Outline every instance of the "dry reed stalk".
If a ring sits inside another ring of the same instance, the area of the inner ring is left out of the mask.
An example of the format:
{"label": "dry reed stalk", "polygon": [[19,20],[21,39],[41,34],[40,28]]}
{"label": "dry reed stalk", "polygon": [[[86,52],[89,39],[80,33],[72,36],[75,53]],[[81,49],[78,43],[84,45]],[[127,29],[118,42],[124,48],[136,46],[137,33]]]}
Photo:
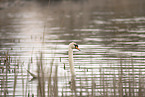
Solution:
{"label": "dry reed stalk", "polygon": [[80,97],[82,97],[82,81],[80,76]]}
{"label": "dry reed stalk", "polygon": [[48,97],[51,97],[51,81],[52,73],[52,69],[54,62],[54,58],[53,58],[50,65],[51,66],[50,70],[50,74],[48,78]]}
{"label": "dry reed stalk", "polygon": [[44,69],[43,66],[43,61],[42,63],[43,57],[42,53],[41,51],[40,62],[41,70],[40,71],[42,72],[40,72],[42,76],[41,79],[42,83],[42,87],[43,95],[42,97],[45,97],[45,81],[44,77],[45,77],[43,70]]}
{"label": "dry reed stalk", "polygon": [[133,88],[131,92],[132,93],[132,97],[136,96],[135,95],[135,91],[134,90],[135,86],[134,88],[135,84],[135,73],[134,75],[135,69],[134,71],[135,67],[134,69],[134,63],[132,58],[131,59],[132,72],[132,75],[133,79],[132,77],[133,81],[132,82]]}
{"label": "dry reed stalk", "polygon": [[55,76],[53,78],[54,81],[53,88],[54,97],[58,97],[58,75],[57,74],[58,68],[57,64],[56,66],[55,69],[56,67],[55,72]]}
{"label": "dry reed stalk", "polygon": [[14,78],[14,82],[13,93],[13,97],[15,97],[15,93],[17,81],[17,73],[15,68],[14,70],[14,75],[15,73]]}
{"label": "dry reed stalk", "polygon": [[[91,79],[92,82],[90,83],[92,84],[91,87],[91,97],[94,97],[94,95],[95,83],[93,77]],[[93,76],[93,72],[92,70],[92,74]]]}
{"label": "dry reed stalk", "polygon": [[21,71],[22,83],[22,91],[23,97],[24,97],[24,84],[23,71],[22,67],[24,63],[24,61],[21,66]]}
{"label": "dry reed stalk", "polygon": [[8,71],[10,68],[9,64],[10,65],[8,62],[8,53],[9,52],[5,53],[6,60],[5,58],[4,63],[6,66],[6,71],[5,80],[6,80],[4,84],[4,97],[6,97],[8,92],[7,88],[8,78]]}
{"label": "dry reed stalk", "polygon": [[139,86],[138,97],[143,97],[144,95],[143,90],[145,90],[143,86],[142,85],[142,79],[141,74],[142,76],[141,70],[139,70]]}
{"label": "dry reed stalk", "polygon": [[[100,65],[99,72],[100,72],[100,76],[99,87],[101,87],[102,83],[101,79],[102,81],[102,69]],[[100,89],[99,91],[100,95],[102,95],[102,91]]]}
{"label": "dry reed stalk", "polygon": [[[28,91],[27,91],[29,79],[29,73],[27,71],[27,78],[25,87],[26,87],[25,91],[25,95],[27,95]],[[30,63],[28,63],[28,71],[30,71]]]}
{"label": "dry reed stalk", "polygon": [[117,96],[116,91],[117,87],[116,86],[116,77],[114,73],[113,84],[113,88],[114,92],[113,90],[114,93],[114,97],[116,97]]}
{"label": "dry reed stalk", "polygon": [[120,59],[120,65],[119,78],[119,84],[118,82],[119,86],[118,84],[119,88],[119,97],[123,97],[123,87],[122,80],[123,76],[122,78],[123,74],[123,70],[122,63],[122,59]]}
{"label": "dry reed stalk", "polygon": [[102,71],[101,78],[102,84],[101,84],[103,87],[103,95],[106,96],[105,87],[105,81],[104,76],[105,72],[104,74],[104,68]]}
{"label": "dry reed stalk", "polygon": [[4,86],[5,82],[4,83],[5,78],[3,74],[2,77],[3,79],[1,81],[1,95],[2,95],[4,91],[3,91],[5,84]]}
{"label": "dry reed stalk", "polygon": [[43,57],[41,52],[39,60],[38,58],[36,59],[40,61],[37,61],[37,68],[38,82],[38,96],[43,97],[45,97],[45,82],[44,78],[43,65],[43,61],[42,63]]}

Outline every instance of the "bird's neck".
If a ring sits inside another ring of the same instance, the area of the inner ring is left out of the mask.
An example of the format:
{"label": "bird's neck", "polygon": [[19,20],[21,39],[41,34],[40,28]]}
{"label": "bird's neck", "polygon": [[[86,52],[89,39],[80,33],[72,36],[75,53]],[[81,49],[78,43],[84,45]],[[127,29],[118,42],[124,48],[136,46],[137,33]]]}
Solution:
{"label": "bird's neck", "polygon": [[72,76],[75,76],[75,73],[73,60],[73,49],[71,48],[69,48],[69,53],[68,51],[69,56],[69,60],[70,70]]}

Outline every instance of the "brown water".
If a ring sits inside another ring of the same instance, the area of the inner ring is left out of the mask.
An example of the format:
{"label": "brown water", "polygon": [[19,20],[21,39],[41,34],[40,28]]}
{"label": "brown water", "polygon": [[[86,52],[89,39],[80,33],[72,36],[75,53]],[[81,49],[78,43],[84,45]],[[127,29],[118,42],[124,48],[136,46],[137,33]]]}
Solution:
{"label": "brown water", "polygon": [[[145,55],[144,51],[145,37],[145,0],[124,0],[118,1],[114,0],[110,1],[102,0],[84,0],[77,2],[66,1],[56,2],[52,1],[48,2],[36,1],[21,1],[15,0],[15,2],[1,1],[0,8],[0,48],[1,66],[5,68],[4,62],[5,58],[5,52],[8,52],[10,67],[10,72],[6,73],[6,69],[0,76],[1,82],[0,81],[1,88],[0,95],[12,95],[14,94],[19,97],[30,94],[37,95],[40,88],[38,80],[30,81],[31,77],[26,71],[30,66],[30,70],[36,74],[37,74],[37,63],[40,56],[40,52],[44,53],[42,58],[44,67],[46,65],[51,68],[51,63],[53,59],[55,59],[53,64],[58,66],[58,72],[64,70],[69,74],[68,55],[67,53],[68,49],[68,44],[73,41],[78,43],[81,51],[74,50],[74,61],[76,74],[75,85],[75,89],[72,89],[70,82],[70,78],[63,78],[59,80],[52,78],[52,90],[56,96],[62,96],[67,97],[71,95],[78,96],[87,96],[91,97],[102,96],[108,97],[110,95],[115,97],[120,94],[125,95],[132,97],[135,96],[142,97],[140,93],[144,90],[144,84],[139,82],[141,82],[144,80],[144,76],[145,66],[144,59]],[[44,87],[46,92],[45,95],[48,95],[48,80],[47,80]],[[19,67],[16,73],[13,73],[15,68]],[[54,88],[55,84],[57,87]],[[15,84],[16,88],[14,89]],[[7,89],[7,93],[5,92]]]}

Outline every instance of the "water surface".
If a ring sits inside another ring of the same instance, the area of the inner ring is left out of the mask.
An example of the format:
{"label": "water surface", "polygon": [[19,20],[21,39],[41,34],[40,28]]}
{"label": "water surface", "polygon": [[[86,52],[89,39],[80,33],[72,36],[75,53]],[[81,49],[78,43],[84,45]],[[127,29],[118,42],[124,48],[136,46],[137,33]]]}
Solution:
{"label": "water surface", "polygon": [[[62,96],[62,95],[66,97],[71,95],[78,96],[91,96],[93,97],[107,95],[116,96],[120,94],[122,95],[135,96],[139,96],[140,91],[139,89],[142,85],[141,81],[144,80],[144,67],[145,69],[144,60],[145,54],[144,52],[145,44],[144,40],[145,36],[145,15],[144,6],[145,2],[142,0],[138,1],[134,0],[118,1],[113,0],[113,1],[98,0],[90,1],[88,0],[75,2],[67,1],[56,2],[52,1],[48,4],[48,2],[40,1],[27,1],[24,0],[12,3],[7,1],[0,3],[0,42],[1,66],[5,68],[6,67],[4,61],[6,60],[5,56],[8,56],[4,53],[8,52],[10,67],[10,71],[1,74],[1,88],[0,95],[11,95],[15,94],[16,96],[29,95],[35,94],[33,95],[43,96],[38,93],[40,89],[45,89],[45,95],[48,95],[48,90],[48,86],[52,85],[51,88],[54,94],[49,94],[49,95]],[[31,71],[37,74],[37,64],[42,61],[45,68],[51,67],[51,64],[54,58],[53,64],[54,68],[58,67],[57,72],[64,70],[69,74],[68,53],[68,44],[73,41],[78,43],[81,51],[74,50],[74,60],[76,75],[75,83],[75,87],[73,87],[73,80],[70,84],[71,78],[69,77],[56,80],[54,76],[51,79],[51,83],[48,83],[50,79],[48,77],[45,81],[45,86],[40,87],[39,80],[30,81],[32,77],[26,72],[26,69],[30,68],[30,72]],[[16,90],[14,94],[14,87],[16,81]],[[7,94],[3,94],[6,92],[3,92],[7,90]],[[15,69],[13,68],[17,68],[15,73],[14,74]],[[7,6],[8,3],[12,6]],[[40,56],[42,52],[43,57]],[[141,90],[144,90],[143,86]],[[132,94],[129,92],[133,91]],[[8,79],[4,76],[6,75]]]}

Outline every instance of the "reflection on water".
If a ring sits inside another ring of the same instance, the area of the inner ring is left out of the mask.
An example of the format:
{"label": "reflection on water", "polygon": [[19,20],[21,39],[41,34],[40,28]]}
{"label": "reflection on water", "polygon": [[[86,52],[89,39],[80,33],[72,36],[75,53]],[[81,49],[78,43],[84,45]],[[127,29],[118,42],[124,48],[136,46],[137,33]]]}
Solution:
{"label": "reflection on water", "polygon": [[[0,95],[14,95],[18,96],[27,95],[37,95],[41,97],[48,94],[53,97],[62,96],[66,97],[71,95],[78,96],[90,96],[94,97],[107,96],[111,95],[112,96],[125,95],[130,97],[135,96],[142,97],[144,89],[143,83],[144,81],[144,62],[144,55],[145,19],[144,7],[145,1],[142,0],[138,1],[132,0],[118,1],[114,0],[110,1],[101,0],[87,0],[71,2],[72,1],[62,1],[58,2],[50,1],[50,3],[42,1],[24,1],[13,0],[16,1],[12,3],[9,1],[0,1],[0,50],[0,66],[1,70],[0,77]],[[77,74],[75,80],[68,77],[60,79],[58,77],[57,72],[64,70],[69,74],[68,55],[68,44],[73,41],[78,42],[81,52],[79,52],[74,50],[74,61],[76,73]],[[56,69],[53,69],[54,77],[49,77],[46,79],[38,79],[30,81],[32,77],[25,71],[27,69],[36,74],[44,69],[38,68],[43,63],[43,67],[52,70],[51,66]],[[43,58],[39,57],[41,52],[43,53]],[[41,59],[42,62],[38,64]],[[52,59],[54,61],[52,66]],[[12,6],[6,6],[10,4]]]}

